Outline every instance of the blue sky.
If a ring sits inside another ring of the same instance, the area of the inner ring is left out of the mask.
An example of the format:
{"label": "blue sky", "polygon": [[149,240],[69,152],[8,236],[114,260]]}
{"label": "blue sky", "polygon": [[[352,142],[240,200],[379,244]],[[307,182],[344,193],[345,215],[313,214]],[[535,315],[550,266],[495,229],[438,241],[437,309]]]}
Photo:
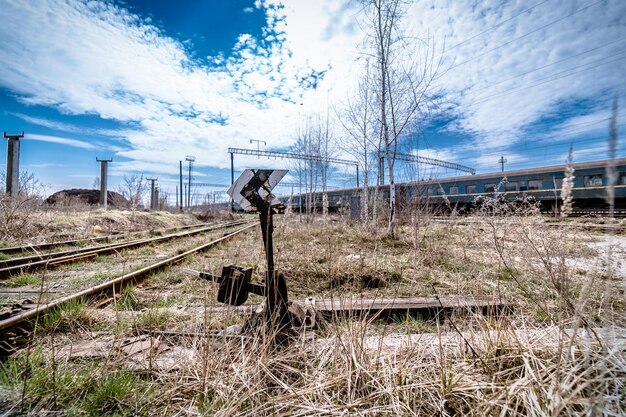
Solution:
{"label": "blue sky", "polygon": [[[158,178],[162,190],[173,192],[180,159],[196,155],[196,182],[229,183],[228,146],[251,147],[250,139],[267,140],[267,149],[287,149],[294,141],[298,127],[314,114],[338,113],[353,94],[363,52],[362,13],[356,3],[337,0],[292,1],[154,1],[0,0],[0,57],[0,127],[7,132],[27,132],[21,147],[21,169],[35,173],[53,192],[64,188],[91,187],[99,171],[95,158],[112,157],[110,184],[115,188],[125,174],[139,173]],[[436,83],[444,98],[421,128],[420,135],[407,140],[407,149],[429,156],[473,166],[480,172],[497,171],[500,154],[506,156],[509,169],[561,163],[572,143],[577,161],[605,158],[611,98],[619,93],[622,107],[626,106],[626,2],[619,0],[562,0],[461,2],[456,0],[418,1],[407,10],[404,29],[412,36],[427,40],[437,57],[443,56],[443,69]],[[288,162],[236,157],[237,170],[250,167],[290,168]],[[337,186],[351,185],[351,173],[337,172],[334,180]],[[428,168],[420,176],[443,176],[452,173]],[[414,175],[412,168],[399,166],[400,178]],[[624,137],[624,111],[619,112],[620,137]],[[345,133],[335,125],[334,135],[339,141]],[[623,143],[617,153],[626,156]]]}

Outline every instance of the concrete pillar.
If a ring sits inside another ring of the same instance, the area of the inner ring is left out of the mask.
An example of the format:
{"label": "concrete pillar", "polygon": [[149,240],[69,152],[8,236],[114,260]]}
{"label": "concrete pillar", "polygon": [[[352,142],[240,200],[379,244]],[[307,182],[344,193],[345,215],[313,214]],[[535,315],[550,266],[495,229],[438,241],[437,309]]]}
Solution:
{"label": "concrete pillar", "polygon": [[19,191],[19,139],[24,137],[24,131],[20,134],[8,134],[3,131],[3,136],[8,139],[7,152],[6,179],[6,193],[12,198],[17,198]]}
{"label": "concrete pillar", "polygon": [[99,203],[106,211],[108,204],[107,180],[108,162],[112,162],[112,159],[100,159],[96,158],[96,161],[100,162],[101,166],[101,174],[100,176],[101,180],[100,195],[100,199]]}
{"label": "concrete pillar", "polygon": [[157,178],[147,178],[147,180],[151,182],[150,204],[150,210],[155,210],[157,209],[158,199],[155,194],[155,181],[159,180]]}

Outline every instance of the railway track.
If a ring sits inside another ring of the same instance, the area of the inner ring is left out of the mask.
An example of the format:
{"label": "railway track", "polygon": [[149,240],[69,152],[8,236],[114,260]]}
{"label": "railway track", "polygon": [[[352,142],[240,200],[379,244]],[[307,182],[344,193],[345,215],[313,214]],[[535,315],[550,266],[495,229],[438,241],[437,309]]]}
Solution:
{"label": "railway track", "polygon": [[190,256],[215,246],[245,231],[257,226],[258,222],[247,222],[237,224],[241,227],[221,237],[160,261],[156,262],[132,272],[127,273],[97,285],[92,286],[43,304],[34,304],[25,309],[0,320],[0,358],[11,354],[20,346],[29,340],[33,334],[32,330],[36,328],[36,323],[48,314],[71,302],[84,301],[95,302],[98,306],[111,301],[120,294],[123,288],[136,283],[144,279],[154,272],[158,271],[171,266]]}
{"label": "railway track", "polygon": [[[610,231],[621,233],[626,232],[626,227],[618,224],[583,223],[559,221],[545,221],[534,223],[538,226],[552,227],[573,228],[588,230],[611,232]],[[504,218],[500,219],[484,218],[471,218],[461,217],[455,218],[438,216],[432,218],[432,221],[437,222],[448,222],[461,225],[478,224],[482,224],[487,221],[502,225],[510,224],[512,222]],[[555,219],[547,219],[551,220]]]}
{"label": "railway track", "polygon": [[13,255],[23,253],[36,253],[60,247],[73,246],[82,246],[88,243],[107,242],[115,241],[129,237],[142,235],[147,233],[156,234],[168,233],[196,228],[205,227],[207,223],[198,224],[161,229],[138,231],[126,233],[120,233],[88,238],[67,240],[24,245],[22,246],[0,247],[0,254],[9,255]]}
{"label": "railway track", "polygon": [[190,231],[180,232],[163,236],[154,237],[104,245],[73,249],[44,254],[39,254],[0,261],[0,281],[8,279],[17,274],[34,271],[40,269],[53,267],[64,264],[80,261],[97,256],[118,252],[122,250],[135,248],[155,243],[159,243],[207,232],[222,228],[234,227],[250,221],[246,220],[239,220],[223,224],[212,225],[194,229]]}
{"label": "railway track", "polygon": [[[574,209],[570,215],[570,216],[575,217],[586,217],[609,218],[610,216],[610,211],[607,209]],[[626,209],[615,209],[612,217],[618,218],[622,218],[626,217]]]}

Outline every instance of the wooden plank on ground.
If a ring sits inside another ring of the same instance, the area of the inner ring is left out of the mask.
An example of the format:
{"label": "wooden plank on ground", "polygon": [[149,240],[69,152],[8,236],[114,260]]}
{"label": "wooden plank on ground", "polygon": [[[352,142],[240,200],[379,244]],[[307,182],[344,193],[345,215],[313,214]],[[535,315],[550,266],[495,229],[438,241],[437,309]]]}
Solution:
{"label": "wooden plank on ground", "polygon": [[340,298],[320,299],[314,301],[314,309],[319,314],[343,313],[364,314],[372,314],[381,313],[392,314],[416,312],[420,311],[444,309],[448,310],[457,309],[501,309],[507,307],[508,304],[496,301],[491,298],[461,297],[454,296],[420,296],[416,297],[374,298]]}
{"label": "wooden plank on ground", "polygon": [[[339,297],[323,299],[307,299],[306,303],[295,301],[300,304],[305,304],[319,314],[338,313],[376,313],[380,312],[391,313],[397,313],[427,310],[480,309],[501,309],[509,307],[508,303],[497,301],[489,297],[474,297],[442,296],[438,298],[434,296],[419,296],[415,297],[375,298]],[[258,305],[247,304],[237,307],[220,304],[203,305],[194,306],[194,311],[216,314],[231,312],[236,312],[249,315],[258,309]],[[187,305],[186,309],[191,310]]]}

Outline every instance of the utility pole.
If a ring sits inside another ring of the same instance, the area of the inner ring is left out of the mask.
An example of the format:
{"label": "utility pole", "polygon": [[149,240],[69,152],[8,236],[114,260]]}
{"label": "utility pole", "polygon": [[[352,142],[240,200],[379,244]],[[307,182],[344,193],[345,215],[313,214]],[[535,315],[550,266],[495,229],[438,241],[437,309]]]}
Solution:
{"label": "utility pole", "polygon": [[[234,183],[234,153],[232,152],[230,152],[231,170],[231,187]],[[230,199],[230,204],[231,212],[234,212],[234,201],[232,197]]]}
{"label": "utility pole", "polygon": [[96,157],[96,161],[100,162],[101,166],[100,200],[100,204],[106,211],[108,203],[107,180],[108,162],[113,162],[112,158],[110,159],[100,159]]}
{"label": "utility pole", "polygon": [[179,163],[180,172],[179,179],[180,184],[178,189],[180,198],[179,199],[179,206],[181,213],[183,210],[183,204],[184,206],[183,199],[183,179],[182,174],[183,170],[182,165],[182,159]]}
{"label": "utility pole", "polygon": [[[257,144],[257,152],[260,151],[260,143],[263,143],[265,147],[266,145],[266,141],[253,139],[250,139],[250,143],[256,142]],[[259,160],[260,159],[260,155],[258,155]]]}
{"label": "utility pole", "polygon": [[501,172],[504,172],[504,164],[509,161],[506,161],[508,160],[503,157],[505,156],[503,156],[502,155],[498,162],[501,166]]}
{"label": "utility pole", "polygon": [[191,187],[192,169],[192,165],[195,160],[195,156],[189,155],[187,155],[185,159],[189,162],[188,169],[188,177],[187,198],[187,207],[189,210],[191,203]]}
{"label": "utility pole", "polygon": [[155,186],[155,182],[159,179],[157,178],[146,178],[147,180],[151,182],[150,206],[150,210],[154,210],[158,207],[156,205],[158,200],[155,195],[156,191]]}
{"label": "utility pole", "polygon": [[11,198],[17,198],[19,193],[19,139],[24,137],[24,131],[20,134],[8,134],[3,131],[3,137],[8,139],[7,154],[6,189],[6,193],[10,195]]}

